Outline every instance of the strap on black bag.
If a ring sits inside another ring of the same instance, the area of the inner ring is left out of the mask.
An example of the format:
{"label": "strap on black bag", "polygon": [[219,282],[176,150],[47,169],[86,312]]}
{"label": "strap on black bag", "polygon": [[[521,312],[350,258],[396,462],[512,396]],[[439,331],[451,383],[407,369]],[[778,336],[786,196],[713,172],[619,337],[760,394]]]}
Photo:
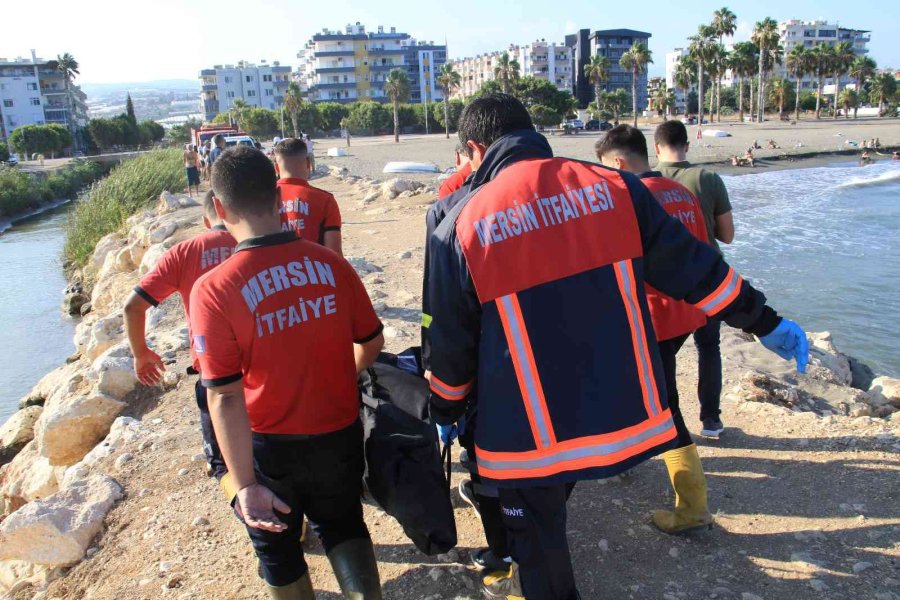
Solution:
{"label": "strap on black bag", "polygon": [[448,490],[452,489],[451,476],[452,478],[452,458],[451,454],[452,444],[452,440],[446,444],[444,444],[441,457],[442,462],[445,464],[447,485],[448,485]]}

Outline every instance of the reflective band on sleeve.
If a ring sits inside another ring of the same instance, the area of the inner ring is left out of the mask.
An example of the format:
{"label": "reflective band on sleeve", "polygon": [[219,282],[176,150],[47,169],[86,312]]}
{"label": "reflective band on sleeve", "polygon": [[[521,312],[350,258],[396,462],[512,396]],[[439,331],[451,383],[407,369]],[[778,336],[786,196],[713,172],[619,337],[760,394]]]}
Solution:
{"label": "reflective band on sleeve", "polygon": [[473,387],[474,381],[468,383],[461,386],[452,386],[441,381],[432,373],[430,385],[431,391],[446,400],[453,401],[460,401],[465,399]]}
{"label": "reflective band on sleeve", "polygon": [[641,307],[637,295],[637,289],[633,269],[630,260],[615,263],[614,268],[616,277],[624,303],[631,333],[635,359],[645,406],[648,415],[653,416],[658,415],[661,411],[661,406],[649,351],[648,344]]}
{"label": "reflective band on sleeve", "polygon": [[421,325],[425,328],[429,328],[433,320],[432,316],[427,314],[423,313],[421,319]]}
{"label": "reflective band on sleeve", "polygon": [[530,341],[516,293],[496,299],[497,307],[506,336],[513,364],[537,448],[546,448],[556,443],[556,439],[546,402],[544,392],[536,365]]}
{"label": "reflective band on sleeve", "polygon": [[560,442],[551,448],[524,452],[492,452],[476,447],[476,454],[479,473],[482,477],[499,480],[547,477],[564,472],[596,467],[610,466],[627,460],[673,439],[676,433],[670,410],[666,408],[664,412],[637,425],[621,431]]}
{"label": "reflective band on sleeve", "polygon": [[714,316],[731,304],[739,295],[743,280],[740,276],[733,268],[730,268],[724,280],[714,292],[699,302],[694,305],[709,316]]}

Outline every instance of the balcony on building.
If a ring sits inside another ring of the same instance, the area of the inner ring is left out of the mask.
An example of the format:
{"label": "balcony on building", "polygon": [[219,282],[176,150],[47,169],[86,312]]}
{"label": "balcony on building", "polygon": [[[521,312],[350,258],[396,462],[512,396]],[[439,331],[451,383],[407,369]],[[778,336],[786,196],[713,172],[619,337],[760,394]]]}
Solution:
{"label": "balcony on building", "polygon": [[218,88],[217,84],[213,83],[203,83],[201,87],[201,91],[206,92],[210,92],[217,91]]}
{"label": "balcony on building", "polygon": [[394,48],[373,48],[369,47],[368,52],[371,55],[377,55],[381,56],[388,55],[404,55],[404,49],[400,47]]}
{"label": "balcony on building", "polygon": [[204,69],[200,71],[200,76],[203,77],[215,77],[216,73],[216,69]]}
{"label": "balcony on building", "polygon": [[354,56],[354,50],[351,49],[347,50],[336,50],[316,51],[316,58],[331,57]]}
{"label": "balcony on building", "polygon": [[347,82],[324,82],[316,84],[315,88],[325,90],[350,89],[356,89],[356,81],[349,81]]}
{"label": "balcony on building", "polygon": [[347,73],[354,72],[356,67],[353,65],[341,65],[339,66],[326,66],[316,67],[316,72],[326,74],[331,73]]}
{"label": "balcony on building", "polygon": [[287,88],[290,83],[291,82],[287,79],[276,79],[272,82],[275,88]]}

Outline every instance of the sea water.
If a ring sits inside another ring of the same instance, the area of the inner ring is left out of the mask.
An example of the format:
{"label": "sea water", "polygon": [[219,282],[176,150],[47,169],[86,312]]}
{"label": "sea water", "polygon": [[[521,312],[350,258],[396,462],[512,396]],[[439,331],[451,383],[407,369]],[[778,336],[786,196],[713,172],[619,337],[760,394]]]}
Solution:
{"label": "sea water", "polygon": [[831,331],[838,349],[866,362],[879,374],[900,376],[900,204],[900,161],[883,160],[867,166],[849,163],[821,167],[724,177],[734,210],[736,229],[734,244],[723,247],[727,260],[768,297],[771,305],[783,315],[799,322],[808,331]]}
{"label": "sea water", "polygon": [[42,376],[65,362],[66,357],[74,352],[73,337],[76,320],[61,312],[63,291],[67,284],[62,267],[61,252],[64,239],[63,227],[69,206],[62,206],[17,222],[0,233],[0,361],[0,425],[17,409],[17,401],[28,392]]}

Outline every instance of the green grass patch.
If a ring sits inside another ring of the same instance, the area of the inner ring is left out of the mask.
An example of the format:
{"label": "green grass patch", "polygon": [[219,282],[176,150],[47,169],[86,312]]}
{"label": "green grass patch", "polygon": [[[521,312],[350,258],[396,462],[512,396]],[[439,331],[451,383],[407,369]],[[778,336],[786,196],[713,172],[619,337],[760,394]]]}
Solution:
{"label": "green grass patch", "polygon": [[39,208],[42,205],[52,201],[75,198],[82,189],[106,174],[106,167],[94,161],[74,160],[64,168],[46,173],[27,173],[13,167],[0,166],[0,217],[9,217]]}
{"label": "green grass patch", "polygon": [[120,229],[130,216],[154,203],[163,191],[181,192],[186,184],[181,149],[153,150],[121,163],[113,169],[107,177],[97,182],[84,192],[70,214],[66,226],[66,240],[64,248],[64,257],[71,266],[78,267],[84,266],[94,250],[96,244],[103,236]]}

